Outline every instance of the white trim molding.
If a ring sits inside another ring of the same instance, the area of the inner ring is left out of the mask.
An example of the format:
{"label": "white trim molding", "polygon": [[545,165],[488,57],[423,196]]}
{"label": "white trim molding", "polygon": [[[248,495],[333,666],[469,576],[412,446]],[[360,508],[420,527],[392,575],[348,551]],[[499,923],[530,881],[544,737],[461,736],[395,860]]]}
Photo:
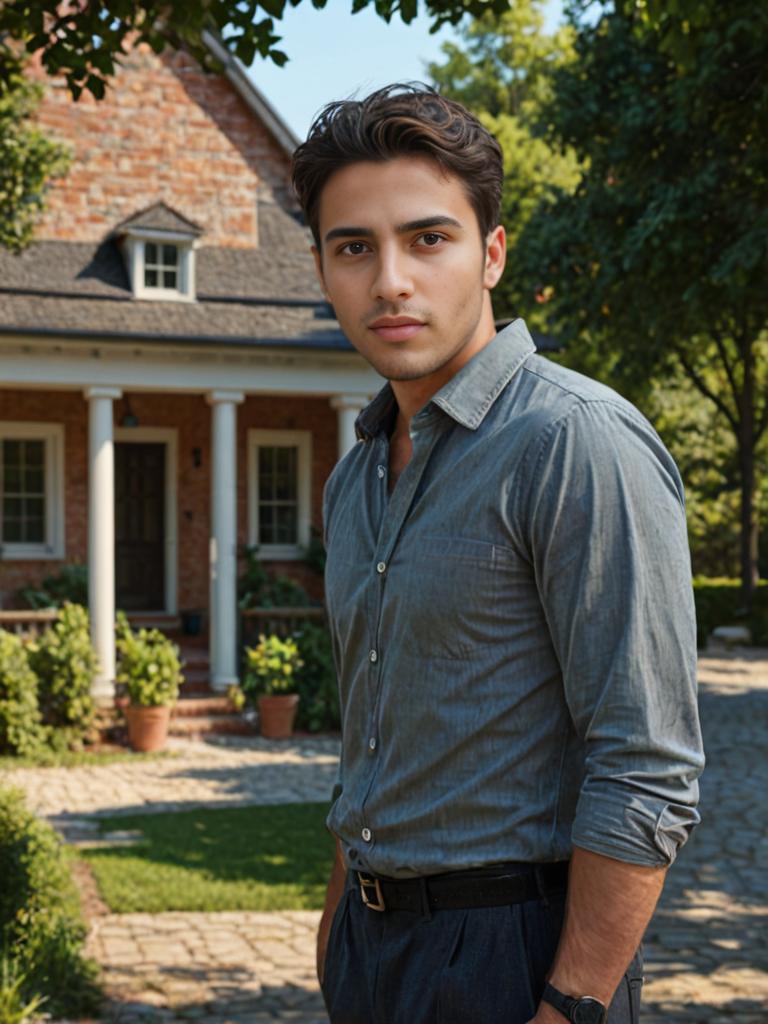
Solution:
{"label": "white trim molding", "polygon": [[[195,240],[190,235],[155,229],[137,229],[126,231],[124,241],[126,262],[134,296],[136,299],[187,302],[196,300],[195,280]],[[178,255],[176,288],[154,287],[145,284],[146,245],[149,241],[161,246],[165,244],[175,245]]]}
{"label": "white trim molding", "polygon": [[140,427],[116,427],[114,433],[114,443],[163,443],[165,450],[164,538],[165,578],[165,608],[160,610],[169,615],[177,615],[178,607],[178,430],[174,428]]}
{"label": "white trim molding", "polygon": [[[297,560],[305,557],[310,540],[311,514],[311,492],[312,436],[310,431],[249,429],[247,433],[248,536],[249,546],[258,546],[260,558],[267,560]],[[298,505],[297,528],[297,544],[259,544],[258,450],[262,447],[294,447],[298,449],[297,470],[297,489]]]}
{"label": "white trim molding", "polygon": [[[55,423],[12,421],[0,421],[0,441],[13,439],[24,440],[42,440],[44,445],[45,531],[45,539],[42,543],[2,542],[2,507],[0,507],[0,559],[5,560],[59,560],[65,557],[64,446],[64,425]],[[3,492],[2,474],[3,465],[0,459],[0,496]]]}

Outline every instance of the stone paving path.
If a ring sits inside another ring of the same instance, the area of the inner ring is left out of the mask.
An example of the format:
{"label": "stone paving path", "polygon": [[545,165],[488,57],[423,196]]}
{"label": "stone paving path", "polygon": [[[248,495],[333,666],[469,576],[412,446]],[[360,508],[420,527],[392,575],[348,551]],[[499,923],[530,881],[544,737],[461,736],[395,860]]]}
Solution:
{"label": "stone paving path", "polygon": [[[647,933],[643,1024],[768,1024],[768,834],[766,812],[768,805],[768,651],[710,652],[700,660],[701,705],[708,764],[702,780],[702,823],[670,872],[660,905]],[[149,1024],[199,1020],[211,1024],[261,1024],[267,1022],[322,1024],[326,1021],[313,970],[316,912],[250,913],[102,915],[92,921],[88,950],[103,966],[111,1001],[105,1019],[111,1024]],[[194,806],[239,805],[327,799],[335,774],[338,743],[325,738],[275,745],[258,739],[199,743],[176,741],[174,758],[89,768],[17,770],[11,780],[26,789],[32,805],[74,842],[93,839],[92,815],[185,809]]]}

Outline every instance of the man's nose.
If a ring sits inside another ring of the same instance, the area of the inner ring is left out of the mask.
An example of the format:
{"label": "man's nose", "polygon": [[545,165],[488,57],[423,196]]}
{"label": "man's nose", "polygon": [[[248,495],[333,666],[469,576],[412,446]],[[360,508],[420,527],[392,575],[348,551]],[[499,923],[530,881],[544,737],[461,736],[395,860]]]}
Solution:
{"label": "man's nose", "polygon": [[394,251],[380,251],[375,277],[372,286],[373,297],[378,300],[393,302],[410,297],[414,290],[413,280],[408,268],[408,262],[402,254]]}

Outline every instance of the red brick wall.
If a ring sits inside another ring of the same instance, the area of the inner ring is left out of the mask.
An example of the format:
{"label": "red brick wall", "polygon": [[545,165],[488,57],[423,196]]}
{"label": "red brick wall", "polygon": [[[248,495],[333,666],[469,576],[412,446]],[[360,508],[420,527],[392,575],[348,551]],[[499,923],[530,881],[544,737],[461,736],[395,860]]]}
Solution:
{"label": "red brick wall", "polygon": [[49,208],[36,233],[36,238],[99,242],[127,217],[161,199],[204,228],[203,244],[244,248],[258,245],[256,193],[260,183],[268,187],[288,185],[289,159],[224,76],[207,75],[184,53],[159,58],[145,45],[130,52],[103,100],[97,102],[87,93],[74,103],[62,79],[49,83],[39,66],[30,71],[48,85],[37,119],[47,132],[70,145],[75,155],[69,172],[49,192]]}
{"label": "red brick wall", "polygon": [[[130,407],[142,427],[175,427],[178,432],[178,608],[208,607],[208,550],[210,523],[211,412],[203,396],[183,395],[130,394]],[[63,423],[65,431],[65,447],[66,563],[87,561],[87,505],[88,403],[80,393],[0,390],[1,417],[5,420]],[[323,485],[335,463],[337,447],[336,415],[326,398],[249,396],[238,408],[238,543],[247,543],[247,432],[250,428],[307,430],[312,432],[312,523],[321,526]],[[63,562],[49,561],[0,561],[0,607],[20,606],[17,592],[21,587],[38,583],[46,576],[56,572]],[[300,563],[284,563],[273,567],[307,586],[318,597],[322,583]],[[126,410],[126,398],[115,402],[115,424],[119,424]],[[193,449],[200,449],[200,467],[194,467]]]}

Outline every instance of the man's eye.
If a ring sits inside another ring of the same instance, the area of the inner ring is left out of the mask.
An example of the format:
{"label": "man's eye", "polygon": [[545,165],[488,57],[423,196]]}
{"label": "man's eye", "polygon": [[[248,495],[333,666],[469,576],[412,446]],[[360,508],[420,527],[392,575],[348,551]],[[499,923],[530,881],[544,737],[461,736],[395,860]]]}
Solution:
{"label": "man's eye", "polygon": [[443,236],[439,234],[431,232],[427,232],[420,236],[421,242],[429,247],[434,247],[444,240]]}
{"label": "man's eye", "polygon": [[366,251],[368,247],[365,243],[358,241],[354,242],[351,242],[342,247],[342,252],[352,255],[359,255]]}

